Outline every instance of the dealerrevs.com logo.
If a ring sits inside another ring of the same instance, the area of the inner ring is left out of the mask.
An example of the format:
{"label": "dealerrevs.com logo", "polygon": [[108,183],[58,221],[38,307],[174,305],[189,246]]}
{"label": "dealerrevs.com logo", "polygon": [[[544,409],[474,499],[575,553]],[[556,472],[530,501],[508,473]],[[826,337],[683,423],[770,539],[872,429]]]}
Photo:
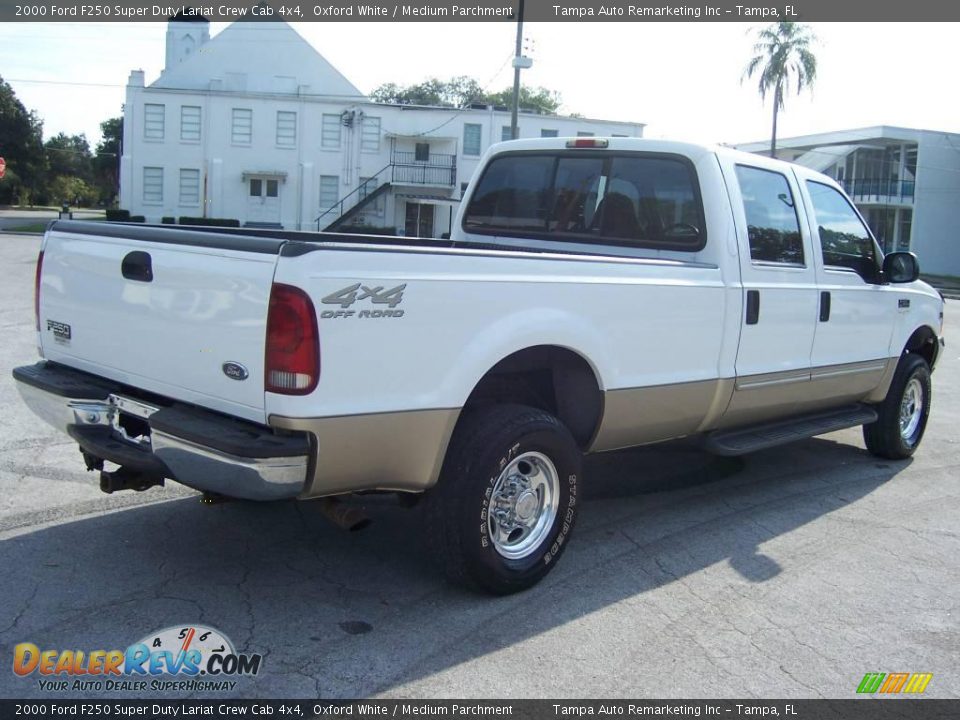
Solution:
{"label": "dealerrevs.com logo", "polygon": [[35,677],[42,691],[80,691],[141,692],[147,690],[193,691],[216,690],[233,690],[238,682],[233,678],[257,675],[261,668],[263,655],[237,653],[231,640],[218,630],[200,625],[172,626],[149,635],[123,650],[41,650],[35,643],[23,642],[14,647],[13,672],[20,677]]}

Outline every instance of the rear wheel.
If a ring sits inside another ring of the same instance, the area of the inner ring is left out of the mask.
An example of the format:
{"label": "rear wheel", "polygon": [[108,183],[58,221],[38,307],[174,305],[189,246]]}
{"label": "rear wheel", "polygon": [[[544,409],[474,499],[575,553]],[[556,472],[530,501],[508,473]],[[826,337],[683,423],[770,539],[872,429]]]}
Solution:
{"label": "rear wheel", "polygon": [[507,594],[531,587],[549,572],[564,550],[577,515],[581,458],[579,448],[567,429],[555,417],[539,409],[517,405],[496,405],[470,411],[461,421],[452,440],[437,487],[424,500],[431,551],[437,554],[449,579],[460,584],[498,594]]}
{"label": "rear wheel", "polygon": [[878,421],[862,426],[866,447],[872,454],[891,459],[903,459],[911,456],[922,440],[930,410],[931,398],[931,380],[930,369],[925,359],[916,354],[910,353],[901,357],[886,397],[877,408]]}

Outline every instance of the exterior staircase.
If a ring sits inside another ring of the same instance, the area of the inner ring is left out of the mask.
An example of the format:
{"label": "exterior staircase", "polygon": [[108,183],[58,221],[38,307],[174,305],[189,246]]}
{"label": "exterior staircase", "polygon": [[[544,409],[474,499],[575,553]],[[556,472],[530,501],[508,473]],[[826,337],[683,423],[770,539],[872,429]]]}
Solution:
{"label": "exterior staircase", "polygon": [[416,160],[415,153],[405,152],[392,152],[391,162],[332,206],[321,210],[315,221],[318,231],[335,231],[355,217],[378,198],[386,194],[391,187],[399,185],[440,187],[453,188],[456,181],[456,159],[454,155],[435,155],[424,161]]}

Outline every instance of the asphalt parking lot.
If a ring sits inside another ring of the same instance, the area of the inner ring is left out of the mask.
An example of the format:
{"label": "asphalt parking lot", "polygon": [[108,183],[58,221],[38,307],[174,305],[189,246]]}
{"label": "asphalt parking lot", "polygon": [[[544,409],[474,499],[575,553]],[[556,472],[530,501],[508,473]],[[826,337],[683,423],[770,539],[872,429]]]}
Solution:
{"label": "asphalt parking lot", "polygon": [[934,376],[934,405],[923,447],[910,462],[881,461],[865,453],[859,430],[849,430],[739,459],[714,458],[687,442],[589,458],[584,476],[588,497],[570,548],[546,582],[524,594],[495,600],[448,587],[433,568],[421,536],[418,513],[377,497],[366,502],[374,523],[357,534],[332,527],[311,503],[202,505],[197,494],[174,485],[141,493],[101,494],[72,442],[43,424],[23,407],[9,374],[14,366],[35,361],[32,284],[39,237],[0,235],[0,644],[0,697],[57,697],[9,671],[13,645],[29,641],[43,648],[120,649],[160,628],[189,623],[207,624],[226,633],[241,651],[265,655],[260,675],[239,682],[229,696],[274,698],[343,697],[619,697],[852,697],[865,672],[933,672],[926,696],[960,697],[960,457],[960,301],[948,301],[947,350]]}

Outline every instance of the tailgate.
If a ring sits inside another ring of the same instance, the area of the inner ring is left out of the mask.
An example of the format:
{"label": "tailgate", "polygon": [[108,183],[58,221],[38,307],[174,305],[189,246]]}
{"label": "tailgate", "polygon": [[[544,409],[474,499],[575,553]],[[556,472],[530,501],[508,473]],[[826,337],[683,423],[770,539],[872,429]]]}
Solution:
{"label": "tailgate", "polygon": [[44,242],[39,311],[41,348],[45,358],[161,395],[264,423],[264,355],[266,318],[274,270],[282,240],[147,226],[58,222],[48,232]]}

